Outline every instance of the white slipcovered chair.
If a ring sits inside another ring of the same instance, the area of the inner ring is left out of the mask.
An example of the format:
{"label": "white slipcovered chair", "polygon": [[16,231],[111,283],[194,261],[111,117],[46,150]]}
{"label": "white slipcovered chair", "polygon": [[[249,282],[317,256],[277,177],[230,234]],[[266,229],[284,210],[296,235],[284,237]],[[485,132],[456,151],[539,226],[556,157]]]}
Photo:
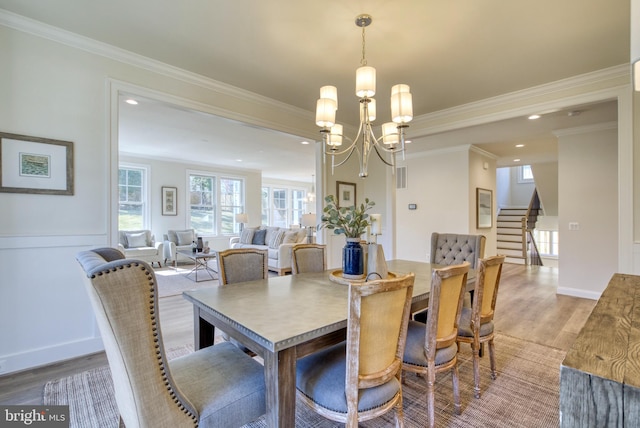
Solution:
{"label": "white slipcovered chair", "polygon": [[128,258],[140,260],[147,262],[153,267],[154,263],[158,263],[158,267],[162,267],[162,263],[164,258],[164,246],[163,242],[156,242],[155,237],[150,230],[121,230],[119,233],[118,249]]}

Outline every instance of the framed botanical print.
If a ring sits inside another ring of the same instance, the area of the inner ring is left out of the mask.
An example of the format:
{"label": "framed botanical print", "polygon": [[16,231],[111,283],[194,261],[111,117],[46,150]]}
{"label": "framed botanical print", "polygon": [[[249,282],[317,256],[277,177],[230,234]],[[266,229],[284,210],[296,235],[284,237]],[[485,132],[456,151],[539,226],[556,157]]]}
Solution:
{"label": "framed botanical print", "polygon": [[162,187],[162,215],[177,215],[177,187]]}

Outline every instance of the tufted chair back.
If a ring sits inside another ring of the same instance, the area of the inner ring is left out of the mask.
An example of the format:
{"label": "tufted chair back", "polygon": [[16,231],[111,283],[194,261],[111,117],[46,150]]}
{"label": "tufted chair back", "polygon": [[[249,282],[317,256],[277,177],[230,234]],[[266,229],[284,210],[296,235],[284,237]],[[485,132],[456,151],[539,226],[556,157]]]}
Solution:
{"label": "tufted chair back", "polygon": [[466,235],[447,233],[440,233],[434,232],[431,237],[431,244],[430,263],[446,265],[454,265],[461,264],[465,261],[469,263],[471,269],[475,269],[477,265],[477,260],[484,257],[484,253],[486,238],[484,235]]}

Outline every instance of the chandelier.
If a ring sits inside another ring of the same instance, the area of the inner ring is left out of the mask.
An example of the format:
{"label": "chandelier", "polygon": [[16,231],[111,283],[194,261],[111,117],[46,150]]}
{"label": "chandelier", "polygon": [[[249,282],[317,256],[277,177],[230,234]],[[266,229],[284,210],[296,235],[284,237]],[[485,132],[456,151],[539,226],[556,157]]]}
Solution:
{"label": "chandelier", "polygon": [[[335,167],[344,164],[355,151],[358,155],[360,167],[359,177],[367,178],[369,157],[373,150],[385,165],[392,166],[395,174],[395,165],[396,153],[401,152],[404,157],[405,143],[405,130],[413,117],[412,98],[409,86],[405,84],[394,85],[391,90],[391,111],[392,121],[382,124],[380,137],[376,138],[371,124],[376,118],[376,103],[374,97],[376,89],[376,68],[367,65],[365,54],[365,28],[372,23],[372,16],[363,14],[356,17],[355,24],[362,29],[362,54],[361,65],[356,71],[356,94],[359,98],[360,120],[359,128],[355,138],[351,139],[343,135],[343,125],[337,124],[335,119],[338,106],[337,95],[337,88],[333,86],[324,86],[320,88],[320,98],[317,102],[316,117],[316,124],[321,128],[321,132],[325,155],[331,155],[332,175]],[[343,155],[345,159],[339,160],[335,159]],[[341,147],[346,140],[345,148]]]}

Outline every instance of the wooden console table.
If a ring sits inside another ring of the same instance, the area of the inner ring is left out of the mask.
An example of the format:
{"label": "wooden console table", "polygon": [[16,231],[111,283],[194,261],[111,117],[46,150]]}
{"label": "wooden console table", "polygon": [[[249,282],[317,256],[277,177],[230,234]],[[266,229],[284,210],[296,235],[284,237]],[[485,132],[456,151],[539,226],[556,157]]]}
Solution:
{"label": "wooden console table", "polygon": [[625,427],[638,426],[640,419],[640,276],[621,274],[614,274],[588,319],[562,363],[560,374],[560,427]]}

